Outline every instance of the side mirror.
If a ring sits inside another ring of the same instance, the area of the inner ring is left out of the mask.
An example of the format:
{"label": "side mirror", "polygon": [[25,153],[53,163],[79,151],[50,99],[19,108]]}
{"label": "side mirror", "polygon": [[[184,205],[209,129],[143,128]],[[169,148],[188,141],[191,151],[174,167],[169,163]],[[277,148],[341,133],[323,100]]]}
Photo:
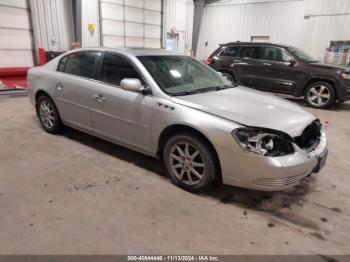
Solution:
{"label": "side mirror", "polygon": [[293,58],[289,60],[289,66],[293,67],[296,63],[297,65],[297,61]]}
{"label": "side mirror", "polygon": [[220,76],[223,77],[223,74],[221,72],[217,71],[216,73]]}
{"label": "side mirror", "polygon": [[121,89],[132,92],[136,92],[145,93],[147,90],[142,84],[140,80],[136,78],[124,78],[123,80],[122,78],[120,85]]}

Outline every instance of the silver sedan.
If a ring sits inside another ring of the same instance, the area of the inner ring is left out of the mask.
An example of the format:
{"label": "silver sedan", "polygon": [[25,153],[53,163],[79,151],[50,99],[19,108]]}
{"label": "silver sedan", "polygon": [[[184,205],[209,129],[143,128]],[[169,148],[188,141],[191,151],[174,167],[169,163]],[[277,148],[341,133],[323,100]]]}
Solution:
{"label": "silver sedan", "polygon": [[282,190],[297,185],[300,180],[314,172],[319,172],[327,159],[326,135],[320,122],[315,116],[292,103],[271,95],[233,84],[221,75],[202,63],[190,57],[168,52],[164,50],[118,49],[95,48],[74,50],[60,56],[43,66],[30,69],[28,76],[31,103],[35,106],[37,114],[44,129],[50,133],[60,133],[65,125],[163,160],[168,174],[177,185],[186,190],[197,192],[208,188],[216,181],[221,181],[225,184],[266,191]]}

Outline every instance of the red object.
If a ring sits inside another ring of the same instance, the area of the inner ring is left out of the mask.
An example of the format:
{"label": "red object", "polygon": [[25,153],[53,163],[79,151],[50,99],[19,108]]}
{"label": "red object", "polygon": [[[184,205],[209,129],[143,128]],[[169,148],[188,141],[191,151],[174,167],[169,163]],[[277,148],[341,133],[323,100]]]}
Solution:
{"label": "red object", "polygon": [[213,57],[208,57],[207,62],[207,64],[210,64],[214,62],[214,61]]}
{"label": "red object", "polygon": [[[29,69],[28,67],[15,67],[13,68],[0,68],[0,90],[3,89],[26,89],[27,87],[27,73]],[[46,64],[46,56],[45,49],[43,48],[38,48],[39,65],[43,65]]]}
{"label": "red object", "polygon": [[43,48],[38,48],[38,52],[39,64],[40,66],[46,64],[46,58],[45,49]]}
{"label": "red object", "polygon": [[0,68],[0,77],[20,76],[26,76],[29,69],[28,67],[15,67],[13,68]]}
{"label": "red object", "polygon": [[27,73],[29,69],[28,67],[17,67],[15,68],[0,68],[0,80],[5,89],[23,89],[27,88]]}
{"label": "red object", "polygon": [[4,85],[6,90],[11,89],[26,89],[27,87],[27,78],[25,77],[9,77],[5,78],[0,78],[0,80]]}

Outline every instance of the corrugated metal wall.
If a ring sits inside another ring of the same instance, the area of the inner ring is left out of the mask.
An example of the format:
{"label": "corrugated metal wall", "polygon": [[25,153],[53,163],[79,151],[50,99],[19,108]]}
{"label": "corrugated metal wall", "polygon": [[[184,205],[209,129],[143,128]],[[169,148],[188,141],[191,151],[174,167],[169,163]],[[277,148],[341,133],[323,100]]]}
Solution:
{"label": "corrugated metal wall", "polygon": [[[197,55],[199,59],[204,59],[219,46],[217,44],[233,41],[250,41],[252,36],[269,36],[271,42],[294,45],[303,49],[318,59],[323,60],[325,48],[329,46],[329,40],[350,40],[350,30],[348,30],[350,23],[350,0],[231,0],[228,1],[222,1],[205,7]],[[308,19],[303,18],[307,14],[312,16]]]}
{"label": "corrugated metal wall", "polygon": [[41,47],[46,49],[46,51],[66,51],[70,49],[70,44],[74,38],[72,0],[29,0],[32,16],[34,36],[36,47]]}
{"label": "corrugated metal wall", "polygon": [[186,52],[190,50],[192,45],[193,16],[194,12],[194,7],[193,0],[164,0],[164,32],[163,34],[166,38],[166,33],[170,32],[172,28],[176,28],[176,30],[179,34],[179,42],[178,51],[182,52]]}

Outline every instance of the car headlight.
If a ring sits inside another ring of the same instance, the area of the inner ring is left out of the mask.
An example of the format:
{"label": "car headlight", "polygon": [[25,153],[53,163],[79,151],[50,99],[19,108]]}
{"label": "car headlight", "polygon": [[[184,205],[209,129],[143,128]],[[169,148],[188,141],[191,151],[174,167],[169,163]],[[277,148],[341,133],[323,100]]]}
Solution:
{"label": "car headlight", "polygon": [[348,73],[343,73],[342,72],[341,77],[346,80],[350,80],[350,74]]}
{"label": "car headlight", "polygon": [[264,130],[257,130],[249,128],[240,128],[233,131],[232,134],[236,141],[241,146],[244,151],[254,153],[265,156],[272,156],[270,157],[282,156],[293,153],[294,149],[291,140],[287,135],[275,133]]}

